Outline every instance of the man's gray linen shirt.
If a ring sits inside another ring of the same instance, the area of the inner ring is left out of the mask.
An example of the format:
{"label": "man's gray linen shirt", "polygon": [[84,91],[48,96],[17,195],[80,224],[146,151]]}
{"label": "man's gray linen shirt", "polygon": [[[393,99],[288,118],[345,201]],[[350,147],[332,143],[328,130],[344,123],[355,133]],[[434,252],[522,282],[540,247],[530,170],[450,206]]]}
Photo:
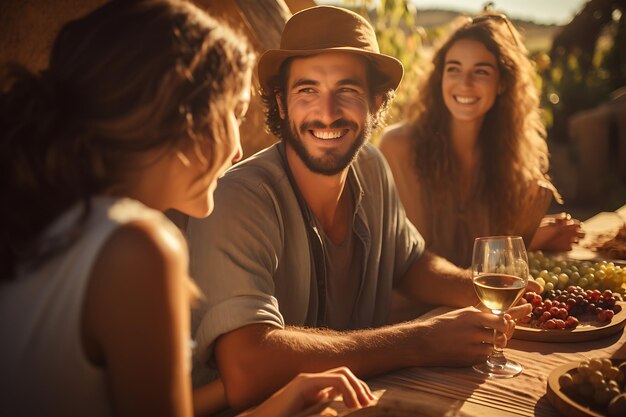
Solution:
{"label": "man's gray linen shirt", "polygon": [[[198,359],[205,364],[212,354],[214,341],[221,335],[250,324],[265,323],[282,328],[287,325],[312,327],[317,325],[318,307],[317,285],[305,221],[295,193],[288,178],[279,149],[280,144],[275,144],[231,168],[219,182],[215,195],[215,211],[206,219],[189,219],[186,232],[190,249],[190,272],[207,299],[193,313],[192,333],[197,344]],[[352,278],[360,280],[359,291],[351,319],[352,329],[375,327],[385,324],[389,313],[393,286],[405,274],[412,263],[424,251],[424,240],[406,216],[386,162],[374,145],[366,144],[350,167],[346,186],[353,187],[356,196],[353,230],[364,255],[362,274]]]}

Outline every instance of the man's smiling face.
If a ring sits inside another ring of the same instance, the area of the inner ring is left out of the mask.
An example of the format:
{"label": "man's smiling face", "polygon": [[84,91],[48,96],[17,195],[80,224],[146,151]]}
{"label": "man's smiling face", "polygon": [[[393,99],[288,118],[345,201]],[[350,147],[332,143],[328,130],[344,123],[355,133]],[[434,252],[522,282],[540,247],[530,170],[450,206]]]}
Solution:
{"label": "man's smiling face", "polygon": [[282,105],[281,99],[277,98],[284,122],[282,134],[288,145],[294,149],[299,157],[311,171],[326,175],[334,175],[340,173],[349,165],[365,142],[369,139],[373,125],[372,104],[368,83],[366,58],[347,52],[330,52],[312,56],[293,59],[289,68],[286,89],[286,110]]}

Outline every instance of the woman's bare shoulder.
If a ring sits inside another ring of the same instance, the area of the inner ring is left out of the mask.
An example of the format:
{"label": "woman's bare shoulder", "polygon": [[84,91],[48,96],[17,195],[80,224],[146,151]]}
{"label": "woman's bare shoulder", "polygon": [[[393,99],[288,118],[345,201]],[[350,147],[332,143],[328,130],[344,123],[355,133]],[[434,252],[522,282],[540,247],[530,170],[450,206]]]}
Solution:
{"label": "woman's bare shoulder", "polygon": [[104,245],[94,266],[92,277],[97,281],[104,278],[104,285],[113,287],[123,283],[128,284],[129,279],[139,286],[150,286],[159,285],[167,287],[171,285],[178,285],[176,281],[185,270],[187,266],[187,255],[186,248],[180,238],[169,229],[157,223],[144,220],[137,220],[122,225],[115,230]]}
{"label": "woman's bare shoulder", "polygon": [[94,266],[85,299],[83,314],[83,347],[88,358],[95,363],[105,364],[109,383],[119,404],[129,403],[134,400],[128,390],[131,385],[141,400],[147,397],[137,378],[148,369],[153,377],[151,391],[172,393],[171,384],[184,382],[184,370],[183,347],[187,338],[189,299],[185,246],[166,225],[147,219],[141,219],[122,224],[108,238]]}
{"label": "woman's bare shoulder", "polygon": [[112,246],[122,250],[127,249],[135,249],[136,252],[145,253],[148,257],[152,256],[161,257],[172,257],[177,258],[185,254],[185,250],[184,243],[179,235],[174,233],[175,229],[165,227],[159,223],[146,220],[135,220],[119,227],[110,238],[107,246]]}
{"label": "woman's bare shoulder", "polygon": [[390,156],[399,157],[405,157],[408,155],[411,148],[411,138],[407,124],[401,123],[387,127],[384,131],[378,147],[386,157]]}

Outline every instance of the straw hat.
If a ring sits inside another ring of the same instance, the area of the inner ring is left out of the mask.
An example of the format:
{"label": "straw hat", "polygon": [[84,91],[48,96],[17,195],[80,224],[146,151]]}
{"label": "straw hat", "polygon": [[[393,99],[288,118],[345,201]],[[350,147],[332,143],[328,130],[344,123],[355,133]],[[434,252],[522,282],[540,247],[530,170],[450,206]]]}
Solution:
{"label": "straw hat", "polygon": [[343,8],[328,6],[318,6],[303,10],[293,15],[287,22],[282,34],[280,48],[266,51],[261,57],[258,64],[258,75],[261,87],[265,92],[269,92],[269,80],[279,73],[282,63],[290,57],[307,56],[332,51],[342,51],[354,53],[368,58],[377,66],[378,70],[385,77],[378,82],[377,86],[384,90],[397,88],[403,76],[403,68],[401,62],[395,58],[380,53],[375,33],[368,21],[358,14]]}

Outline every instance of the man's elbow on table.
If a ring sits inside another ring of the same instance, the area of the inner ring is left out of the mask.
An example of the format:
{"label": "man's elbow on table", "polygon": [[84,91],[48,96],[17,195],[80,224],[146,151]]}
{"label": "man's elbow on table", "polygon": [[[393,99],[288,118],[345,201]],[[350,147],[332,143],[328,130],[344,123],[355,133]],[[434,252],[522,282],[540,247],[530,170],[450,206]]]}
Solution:
{"label": "man's elbow on table", "polygon": [[217,340],[215,350],[218,367],[225,389],[226,397],[230,407],[236,410],[243,410],[259,403],[268,397],[276,390],[273,386],[269,370],[271,369],[260,348],[265,332],[269,331],[265,325],[249,325],[223,335]]}

